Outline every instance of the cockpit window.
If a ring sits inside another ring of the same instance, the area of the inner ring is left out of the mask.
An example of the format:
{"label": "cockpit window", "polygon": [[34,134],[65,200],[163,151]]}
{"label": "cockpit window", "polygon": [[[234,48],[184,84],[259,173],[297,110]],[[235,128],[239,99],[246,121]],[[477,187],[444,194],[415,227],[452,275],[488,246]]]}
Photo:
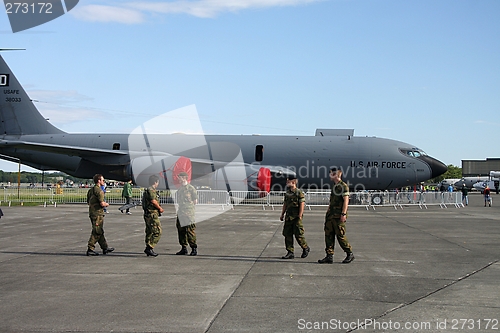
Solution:
{"label": "cockpit window", "polygon": [[427,156],[427,154],[423,151],[417,148],[401,148],[399,149],[402,154],[407,155],[412,157],[416,157]]}

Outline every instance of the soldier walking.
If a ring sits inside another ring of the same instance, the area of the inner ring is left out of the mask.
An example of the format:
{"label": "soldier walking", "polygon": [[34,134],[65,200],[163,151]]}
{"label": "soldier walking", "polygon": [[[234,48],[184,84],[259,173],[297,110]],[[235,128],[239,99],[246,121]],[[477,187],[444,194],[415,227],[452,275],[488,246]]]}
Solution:
{"label": "soldier walking", "polygon": [[95,251],[95,244],[98,242],[102,250],[105,255],[115,250],[113,248],[108,246],[106,239],[105,239],[103,226],[104,220],[104,208],[110,205],[104,201],[104,193],[101,188],[105,183],[104,178],[101,174],[96,174],[93,178],[95,185],[87,191],[87,202],[89,206],[89,217],[92,225],[92,229],[88,244],[88,248],[86,254],[88,256],[96,256],[100,254]]}
{"label": "soldier walking", "polygon": [[[126,200],[126,203],[124,204],[129,205],[132,201],[132,179],[129,179],[124,185],[122,191],[122,198],[123,196]],[[126,214],[129,215],[131,215],[130,208],[127,208],[126,210]],[[123,210],[120,211],[123,213]]]}
{"label": "soldier walking", "polygon": [[281,258],[284,259],[294,259],[294,242],[293,238],[295,235],[295,238],[302,249],[301,258],[306,258],[310,251],[309,247],[304,236],[304,229],[302,220],[305,204],[305,197],[303,191],[297,187],[297,180],[295,176],[289,176],[287,179],[287,189],[284,197],[284,201],[280,218],[281,221],[284,221],[283,231],[282,233],[285,238],[285,246],[288,253]]}
{"label": "soldier walking", "polygon": [[350,263],[355,259],[350,245],[346,236],[346,230],[345,225],[347,217],[347,213],[349,200],[349,189],[347,184],[341,180],[342,171],[335,168],[330,169],[330,179],[334,182],[331,192],[330,199],[330,203],[326,213],[324,226],[325,238],[325,246],[326,257],[317,261],[322,264],[327,263],[332,264],[334,252],[335,238],[337,238],[339,244],[346,254],[347,255],[343,262],[344,263]]}
{"label": "soldier walking", "polygon": [[175,254],[178,255],[184,255],[188,254],[187,245],[191,246],[191,251],[190,256],[197,256],[197,242],[195,228],[196,230],[195,217],[195,206],[197,203],[197,190],[188,182],[189,175],[185,172],[180,172],[178,176],[181,186],[177,192],[177,201],[178,205],[176,225],[178,232],[178,239],[182,249]]}
{"label": "soldier walking", "polygon": [[149,176],[149,188],[145,190],[142,199],[142,205],[144,213],[143,217],[145,222],[145,241],[146,247],[144,251],[148,257],[151,256],[155,257],[159,255],[153,250],[159,241],[162,233],[161,224],[159,218],[160,214],[164,212],[163,208],[159,204],[159,195],[156,189],[159,184],[159,177],[155,175]]}

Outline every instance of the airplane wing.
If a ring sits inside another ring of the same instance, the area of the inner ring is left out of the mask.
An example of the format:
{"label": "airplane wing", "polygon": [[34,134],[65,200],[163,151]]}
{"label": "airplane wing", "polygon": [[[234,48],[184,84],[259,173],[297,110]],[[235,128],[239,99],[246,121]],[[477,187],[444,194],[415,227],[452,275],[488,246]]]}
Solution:
{"label": "airplane wing", "polygon": [[88,157],[92,157],[111,154],[119,156],[128,155],[128,152],[121,150],[115,150],[94,148],[90,148],[78,146],[68,146],[34,142],[22,141],[4,140],[0,140],[0,147],[18,148],[23,149],[50,153],[63,154],[71,156]]}
{"label": "airplane wing", "polygon": [[[131,152],[127,150],[117,150],[97,148],[93,148],[78,146],[60,145],[27,141],[11,140],[0,140],[0,147],[16,148],[34,151],[68,155],[69,156],[76,156],[94,161],[100,158],[109,158],[110,156],[119,157],[127,157],[132,154],[135,158],[140,157],[148,157],[152,156],[162,158],[174,156],[174,155],[165,152],[153,150],[135,151]],[[189,159],[193,162],[204,164],[211,164],[225,166],[228,162],[220,162],[203,159]]]}
{"label": "airplane wing", "polygon": [[[117,150],[66,145],[59,145],[47,143],[40,143],[27,141],[13,140],[0,140],[0,148],[14,148],[40,152],[59,154],[69,156],[75,156],[96,163],[104,165],[125,165],[130,163],[130,152],[126,150]],[[165,158],[173,155],[159,151],[134,151],[134,156],[138,157],[143,156],[153,156],[161,158]]]}

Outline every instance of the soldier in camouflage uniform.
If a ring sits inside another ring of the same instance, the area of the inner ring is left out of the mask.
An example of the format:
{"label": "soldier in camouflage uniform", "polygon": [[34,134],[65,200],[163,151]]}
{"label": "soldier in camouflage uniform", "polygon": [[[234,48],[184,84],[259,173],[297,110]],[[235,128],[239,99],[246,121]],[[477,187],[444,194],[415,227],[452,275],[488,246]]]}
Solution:
{"label": "soldier in camouflage uniform", "polygon": [[344,263],[350,263],[354,258],[351,247],[345,234],[346,230],[345,225],[349,200],[349,189],[347,184],[341,180],[342,171],[335,168],[330,169],[330,179],[334,182],[330,197],[330,203],[325,217],[324,232],[325,230],[326,257],[317,261],[320,263],[333,263],[334,247],[336,237],[341,247],[347,255],[343,262]]}
{"label": "soldier in camouflage uniform", "polygon": [[104,255],[111,252],[115,249],[107,246],[108,245],[104,235],[103,225],[104,221],[104,208],[110,205],[104,201],[104,194],[100,187],[105,183],[103,176],[100,174],[96,174],[93,178],[95,185],[87,192],[87,202],[89,206],[89,216],[92,225],[92,229],[88,244],[88,248],[86,254],[88,256],[96,256],[99,254],[93,250],[95,250],[95,244],[99,243]]}
{"label": "soldier in camouflage uniform", "polygon": [[178,205],[176,226],[178,231],[178,239],[182,249],[175,254],[180,255],[184,255],[188,253],[187,248],[188,243],[191,248],[190,256],[196,256],[197,252],[195,216],[195,206],[197,203],[197,191],[188,181],[189,175],[185,172],[180,172],[178,176],[181,186],[177,192],[177,201]]}
{"label": "soldier in camouflage uniform", "polygon": [[304,236],[304,229],[302,221],[305,203],[305,198],[304,194],[297,186],[297,179],[293,176],[289,176],[287,179],[287,189],[284,197],[284,201],[280,218],[281,221],[285,220],[282,234],[285,238],[285,243],[287,254],[281,258],[284,259],[294,259],[294,242],[293,238],[295,235],[295,238],[302,249],[301,258],[306,258],[310,251],[309,247]]}
{"label": "soldier in camouflage uniform", "polygon": [[159,218],[160,214],[164,212],[163,208],[159,204],[159,196],[156,190],[159,184],[159,177],[153,174],[149,179],[150,187],[144,191],[142,199],[142,205],[144,213],[143,217],[145,222],[145,239],[146,249],[143,251],[149,256],[155,257],[159,255],[153,250],[159,241],[162,233],[161,224]]}

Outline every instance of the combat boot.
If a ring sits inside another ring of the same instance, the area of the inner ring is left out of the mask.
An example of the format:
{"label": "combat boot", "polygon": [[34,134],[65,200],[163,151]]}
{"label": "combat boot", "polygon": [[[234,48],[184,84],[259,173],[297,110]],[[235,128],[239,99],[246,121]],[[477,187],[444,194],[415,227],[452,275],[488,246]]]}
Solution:
{"label": "combat boot", "polygon": [[333,255],[331,254],[327,254],[325,257],[325,258],[318,260],[318,263],[322,264],[324,263],[333,264]]}
{"label": "combat boot", "polygon": [[105,255],[114,251],[115,249],[111,247],[106,248],[108,249],[103,249],[103,254]]}
{"label": "combat boot", "polygon": [[155,252],[154,252],[153,248],[152,248],[149,246],[148,245],[144,251],[145,255],[146,253],[148,257],[151,256],[155,257],[159,255]]}
{"label": "combat boot", "polygon": [[283,258],[281,259],[294,259],[294,253],[289,251],[288,251],[286,255],[281,257]]}
{"label": "combat boot", "polygon": [[191,253],[188,255],[192,256],[196,256],[197,254],[197,247],[192,247],[191,249]]}
{"label": "combat boot", "polygon": [[93,250],[89,248],[86,253],[87,256],[97,256],[100,254],[98,253]]}
{"label": "combat boot", "polygon": [[346,258],[341,262],[343,263],[349,263],[353,261],[354,260],[354,256],[352,252],[349,253],[348,252]]}
{"label": "combat boot", "polygon": [[181,250],[176,253],[176,255],[187,255],[188,253],[186,246],[182,246]]}
{"label": "combat boot", "polygon": [[308,246],[305,248],[303,248],[303,251],[301,255],[301,258],[306,258],[308,255],[310,251],[310,247]]}

